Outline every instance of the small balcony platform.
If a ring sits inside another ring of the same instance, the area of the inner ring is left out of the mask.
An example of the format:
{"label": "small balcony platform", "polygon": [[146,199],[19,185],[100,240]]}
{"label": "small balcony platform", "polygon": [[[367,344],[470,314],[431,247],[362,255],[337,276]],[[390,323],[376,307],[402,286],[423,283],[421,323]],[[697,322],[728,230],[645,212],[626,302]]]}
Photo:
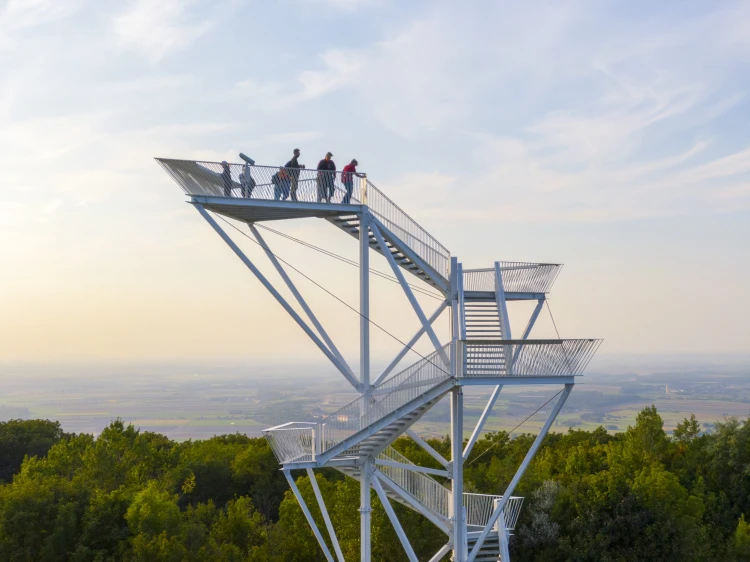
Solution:
{"label": "small balcony platform", "polygon": [[[546,294],[550,292],[553,285],[562,268],[562,264],[516,262],[501,261],[500,266],[504,288],[505,297],[507,301],[526,300],[537,300],[545,298]],[[482,302],[494,302],[496,298],[496,281],[494,268],[485,268],[481,269],[463,269],[463,281],[464,297],[467,301]]]}

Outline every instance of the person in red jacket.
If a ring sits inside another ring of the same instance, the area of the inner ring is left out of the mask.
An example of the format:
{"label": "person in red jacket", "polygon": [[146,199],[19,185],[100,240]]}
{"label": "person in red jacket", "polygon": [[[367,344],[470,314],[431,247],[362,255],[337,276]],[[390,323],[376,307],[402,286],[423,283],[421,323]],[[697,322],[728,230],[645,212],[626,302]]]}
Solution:
{"label": "person in red jacket", "polygon": [[355,176],[362,178],[366,177],[366,174],[357,173],[356,168],[358,161],[354,159],[342,169],[341,180],[346,189],[346,193],[342,201],[343,204],[348,204],[350,203],[353,190],[353,177]]}

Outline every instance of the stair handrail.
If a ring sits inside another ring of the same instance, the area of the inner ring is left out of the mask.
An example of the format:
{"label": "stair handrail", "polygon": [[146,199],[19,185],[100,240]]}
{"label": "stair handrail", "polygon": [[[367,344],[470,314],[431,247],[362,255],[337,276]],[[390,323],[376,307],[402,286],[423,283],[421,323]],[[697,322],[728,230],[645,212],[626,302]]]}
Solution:
{"label": "stair handrail", "polygon": [[371,212],[388,228],[432,267],[439,274],[447,280],[450,275],[450,251],[386,195],[367,179],[366,184],[367,195],[366,203]]}
{"label": "stair handrail", "polygon": [[[346,204],[367,204],[371,212],[388,228],[439,274],[448,279],[451,253],[420,225],[366,178],[338,171],[294,168],[192,160],[157,158],[156,160],[184,191],[187,195],[269,200],[293,200],[301,202],[316,202],[327,201]],[[278,172],[283,172],[283,180],[273,179]]]}
{"label": "stair handrail", "polygon": [[[374,387],[367,393],[356,398],[318,422],[292,422],[262,430],[280,463],[312,461],[317,454],[323,453],[417,398],[451,378],[449,366],[443,363],[441,356],[437,350]],[[450,344],[443,347],[444,354]]]}
{"label": "stair handrail", "polygon": [[[378,470],[430,510],[445,517],[449,517],[451,490],[429,475],[404,468],[384,465],[379,465]],[[471,493],[463,493],[463,504],[466,509],[466,517],[467,525],[481,527],[485,526],[494,510],[495,502],[503,497],[498,495]],[[514,530],[520,511],[523,497],[512,496],[506,504],[505,510],[506,525],[509,530]],[[413,462],[399,452],[394,447],[389,446],[376,457],[382,460],[394,461],[400,464],[415,466]]]}

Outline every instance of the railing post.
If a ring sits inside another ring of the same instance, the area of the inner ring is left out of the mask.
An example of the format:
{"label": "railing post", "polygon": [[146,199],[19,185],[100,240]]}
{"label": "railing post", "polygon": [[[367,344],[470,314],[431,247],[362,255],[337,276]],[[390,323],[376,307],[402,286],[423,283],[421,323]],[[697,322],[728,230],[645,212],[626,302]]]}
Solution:
{"label": "railing post", "polygon": [[317,459],[316,458],[322,451],[323,424],[319,423],[313,427],[313,448],[314,446],[313,460]]}
{"label": "railing post", "polygon": [[368,180],[365,178],[361,178],[360,187],[360,201],[362,205],[368,205],[367,196],[368,195],[367,190]]}
{"label": "railing post", "polygon": [[314,462],[318,454],[319,454],[319,450],[317,445],[318,441],[318,433],[314,425],[311,429],[311,445],[312,451],[311,455]]}

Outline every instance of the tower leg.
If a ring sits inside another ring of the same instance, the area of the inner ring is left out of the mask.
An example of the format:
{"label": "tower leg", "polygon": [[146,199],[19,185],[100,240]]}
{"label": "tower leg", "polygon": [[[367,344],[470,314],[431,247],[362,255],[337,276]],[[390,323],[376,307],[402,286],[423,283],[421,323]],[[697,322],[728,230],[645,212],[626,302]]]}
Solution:
{"label": "tower leg", "polygon": [[372,473],[372,461],[368,456],[362,461],[361,472],[360,505],[360,518],[361,528],[360,532],[361,554],[361,562],[371,562],[371,499],[370,492]]}
{"label": "tower leg", "polygon": [[451,393],[451,446],[452,478],[453,552],[453,561],[458,562],[464,562],[466,558],[466,528],[463,504],[463,393],[461,387],[455,387]]}
{"label": "tower leg", "polygon": [[[366,210],[361,213],[359,236],[360,248],[360,368],[361,394],[367,394],[370,390],[370,354],[369,309],[369,214]],[[361,474],[360,499],[360,524],[361,562],[371,562],[371,498],[370,493],[372,473],[372,460],[369,456],[362,459]],[[363,404],[364,409],[368,407],[366,399]],[[361,415],[366,415],[366,411],[362,411]]]}
{"label": "tower leg", "polygon": [[510,562],[509,549],[509,538],[505,519],[504,514],[501,514],[498,520],[499,527],[498,534],[502,562]]}

